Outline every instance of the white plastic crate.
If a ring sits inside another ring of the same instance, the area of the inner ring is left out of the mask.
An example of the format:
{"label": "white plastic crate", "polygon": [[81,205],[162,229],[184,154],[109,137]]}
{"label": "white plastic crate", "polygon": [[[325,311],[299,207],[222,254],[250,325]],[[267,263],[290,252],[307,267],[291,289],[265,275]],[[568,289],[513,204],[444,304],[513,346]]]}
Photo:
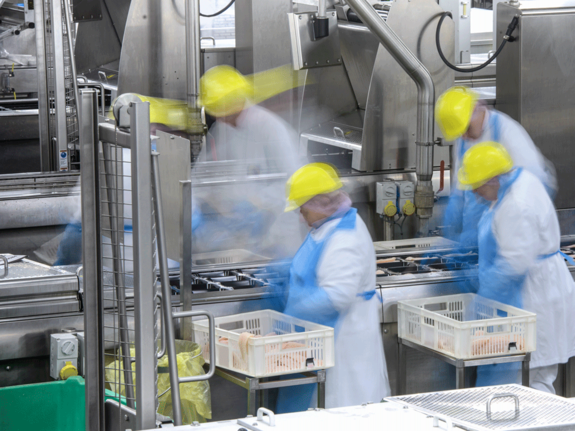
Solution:
{"label": "white plastic crate", "polygon": [[[216,334],[216,365],[220,367],[254,377],[264,377],[330,368],[334,366],[334,332],[333,328],[305,321],[271,310],[262,310],[254,312],[220,317],[215,318]],[[209,361],[208,321],[205,319],[192,322],[196,342],[202,346],[204,360]],[[250,333],[261,338],[252,337],[246,340],[246,336],[241,337],[241,333]],[[271,332],[278,335],[265,336]]]}
{"label": "white plastic crate", "polygon": [[536,347],[536,314],[482,297],[472,293],[398,301],[398,336],[402,338],[457,359],[469,359],[518,354],[535,351]]}

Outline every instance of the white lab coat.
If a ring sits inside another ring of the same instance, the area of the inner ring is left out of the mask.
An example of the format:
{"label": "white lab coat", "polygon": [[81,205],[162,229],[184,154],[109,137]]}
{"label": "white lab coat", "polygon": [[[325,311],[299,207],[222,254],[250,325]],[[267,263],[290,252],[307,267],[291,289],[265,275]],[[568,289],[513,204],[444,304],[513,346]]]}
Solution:
{"label": "white lab coat", "polygon": [[[490,117],[496,114],[499,118],[499,138],[498,142],[504,146],[512,157],[515,167],[522,167],[535,175],[549,190],[556,191],[557,187],[556,178],[552,167],[546,160],[535,145],[529,135],[521,125],[506,114],[496,110],[487,110],[484,120],[482,135],[476,140],[466,140],[458,139],[454,147],[455,161],[455,173],[457,173],[461,165],[461,145],[465,145],[464,150],[466,151],[472,146],[478,143],[494,140],[494,131],[490,126]],[[451,190],[457,190],[457,174],[451,180]]]}
{"label": "white lab coat", "polygon": [[[297,153],[297,136],[294,130],[277,116],[266,109],[256,105],[243,110],[237,120],[237,128],[218,120],[211,130],[207,145],[202,150],[199,156],[199,161],[233,161],[235,174],[226,179],[233,179],[235,186],[229,180],[225,186],[216,184],[206,187],[198,187],[194,185],[206,180],[199,175],[200,165],[195,166],[192,172],[194,210],[198,210],[204,201],[222,215],[233,215],[235,205],[239,202],[248,201],[261,210],[273,215],[273,223],[262,239],[254,240],[247,231],[241,234],[232,228],[210,229],[202,236],[202,225],[196,229],[197,236],[193,244],[193,252],[211,251],[214,235],[221,235],[225,240],[219,244],[219,249],[226,248],[245,249],[258,254],[273,247],[281,249],[280,255],[267,257],[284,257],[293,255],[305,237],[306,232],[299,220],[297,213],[284,213],[285,203],[285,184],[290,175],[302,165]],[[214,137],[216,157],[206,147],[212,148],[210,140]],[[261,176],[257,181],[249,181],[252,176]],[[268,180],[261,175],[271,174]],[[278,173],[286,174],[278,177]],[[227,178],[217,178],[222,181]]]}
{"label": "white lab coat", "polygon": [[562,256],[558,254],[544,260],[538,260],[539,256],[553,253],[560,248],[560,229],[554,206],[541,182],[530,172],[523,170],[502,200],[494,215],[492,228],[501,256],[516,274],[527,274],[522,290],[523,309],[537,313],[537,326],[536,349],[531,358],[530,368],[542,367],[567,362],[569,358],[575,356],[575,283]]}
{"label": "white lab coat", "polygon": [[[372,290],[376,287],[376,259],[371,237],[364,222],[358,214],[355,228],[351,230],[338,230],[325,245],[317,267],[317,285],[325,289],[334,307],[340,314],[335,330],[337,335],[335,343],[335,367],[327,370],[326,393],[326,408],[332,408],[356,405],[368,402],[379,402],[385,397],[391,395],[388,378],[381,331],[380,315],[382,307],[378,298],[379,292],[370,301],[356,295],[359,293]],[[320,241],[340,222],[339,218],[326,223],[311,233],[314,240]]]}

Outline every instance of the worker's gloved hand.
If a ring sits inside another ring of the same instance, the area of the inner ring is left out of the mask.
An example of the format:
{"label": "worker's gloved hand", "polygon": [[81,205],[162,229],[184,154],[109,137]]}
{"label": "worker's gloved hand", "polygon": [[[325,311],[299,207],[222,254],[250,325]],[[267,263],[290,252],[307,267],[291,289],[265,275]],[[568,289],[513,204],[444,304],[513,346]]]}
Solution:
{"label": "worker's gloved hand", "polygon": [[54,264],[55,266],[60,265],[72,265],[82,263],[82,232],[81,223],[69,223],[65,229],[64,234],[57,251],[57,258]]}

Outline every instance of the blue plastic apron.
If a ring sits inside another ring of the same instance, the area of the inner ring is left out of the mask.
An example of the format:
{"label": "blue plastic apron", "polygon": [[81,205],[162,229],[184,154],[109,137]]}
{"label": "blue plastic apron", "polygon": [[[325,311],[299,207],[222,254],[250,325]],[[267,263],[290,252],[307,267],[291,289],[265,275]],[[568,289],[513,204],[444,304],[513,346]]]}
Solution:
{"label": "blue plastic apron", "polygon": [[[476,247],[478,242],[477,235],[477,231],[479,222],[482,216],[489,207],[487,201],[481,202],[481,198],[475,196],[473,192],[469,190],[465,190],[462,194],[456,194],[451,197],[446,211],[445,224],[448,226],[461,226],[461,232],[458,240],[463,247]],[[496,112],[490,111],[489,123],[489,127],[491,131],[491,139],[496,142],[499,142],[500,136],[500,125],[499,116]],[[459,153],[458,155],[459,165],[461,165],[464,155],[468,148],[469,142],[461,138],[459,140]]]}
{"label": "blue plastic apron", "polygon": [[[335,228],[320,241],[313,240],[310,232],[293,259],[290,271],[289,294],[286,307],[283,312],[288,315],[326,326],[335,327],[339,314],[334,308],[326,291],[317,285],[317,267],[325,246],[333,235],[338,231],[355,229],[357,212],[356,208],[351,208],[341,219]],[[280,388],[276,409],[276,413],[287,413],[307,410],[310,406],[316,384],[308,384],[299,386]],[[376,292],[375,290],[357,294],[367,300],[372,299]]]}
{"label": "blue plastic apron", "polygon": [[[495,265],[500,262],[497,243],[492,231],[493,218],[496,210],[512,185],[520,175],[522,168],[518,168],[510,173],[508,177],[503,179],[503,183],[498,193],[498,200],[492,209],[486,212],[479,223],[479,260],[480,282],[479,295],[510,305],[520,308],[522,307],[522,288],[527,274],[521,275],[505,274],[502,269],[494,270]],[[480,387],[513,383],[518,383],[520,363],[510,363],[506,364],[478,366],[476,386]],[[539,261],[547,259],[559,253],[568,260],[571,264],[575,265],[575,261],[570,257],[559,251],[537,257]]]}

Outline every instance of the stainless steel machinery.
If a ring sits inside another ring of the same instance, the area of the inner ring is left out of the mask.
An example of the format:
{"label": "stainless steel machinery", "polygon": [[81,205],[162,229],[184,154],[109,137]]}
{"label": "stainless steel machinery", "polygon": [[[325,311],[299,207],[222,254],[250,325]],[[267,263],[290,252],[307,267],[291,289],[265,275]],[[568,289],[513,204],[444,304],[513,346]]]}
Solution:
{"label": "stainless steel machinery", "polygon": [[497,17],[497,43],[500,43],[505,32],[505,22],[515,16],[519,17],[519,31],[515,41],[507,45],[505,55],[498,57],[497,74],[497,102],[496,107],[521,123],[543,154],[554,164],[557,174],[559,189],[555,202],[561,218],[568,218],[572,227],[574,221],[571,209],[575,206],[575,192],[571,175],[574,152],[572,145],[575,128],[571,119],[573,93],[575,89],[572,78],[575,74],[572,46],[566,36],[575,23],[575,1],[554,1],[538,2],[515,3],[499,3]]}

